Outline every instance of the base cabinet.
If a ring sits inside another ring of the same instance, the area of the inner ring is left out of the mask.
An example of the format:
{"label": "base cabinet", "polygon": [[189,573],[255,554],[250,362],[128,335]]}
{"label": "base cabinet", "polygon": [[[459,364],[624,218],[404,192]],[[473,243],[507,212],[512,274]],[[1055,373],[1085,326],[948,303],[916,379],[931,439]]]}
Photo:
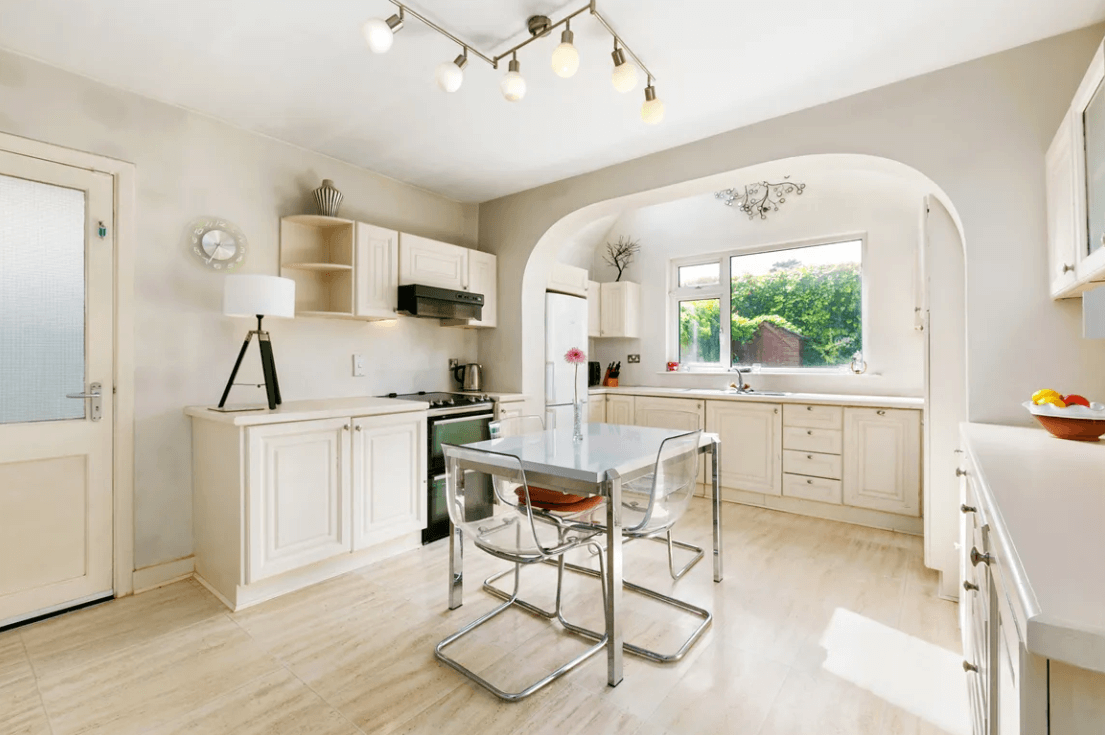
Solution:
{"label": "base cabinet", "polygon": [[612,424],[631,425],[635,424],[634,415],[634,397],[625,395],[606,395],[606,423]]}
{"label": "base cabinet", "polygon": [[588,423],[606,423],[606,403],[605,396],[599,395],[593,395],[589,397],[588,406]]}
{"label": "base cabinet", "polygon": [[843,494],[844,503],[852,506],[905,515],[920,516],[921,468],[921,412],[912,410],[847,408],[844,417],[844,461]]}
{"label": "base cabinet", "polygon": [[426,458],[422,447],[426,440],[426,417],[420,414],[414,417],[401,415],[353,419],[352,472],[352,549],[356,551],[407,534],[421,531],[427,524]]}
{"label": "base cabinet", "polygon": [[706,416],[706,430],[719,435],[721,445],[720,484],[723,488],[732,488],[775,496],[782,495],[782,425],[781,406],[777,404],[725,401],[707,401]]}

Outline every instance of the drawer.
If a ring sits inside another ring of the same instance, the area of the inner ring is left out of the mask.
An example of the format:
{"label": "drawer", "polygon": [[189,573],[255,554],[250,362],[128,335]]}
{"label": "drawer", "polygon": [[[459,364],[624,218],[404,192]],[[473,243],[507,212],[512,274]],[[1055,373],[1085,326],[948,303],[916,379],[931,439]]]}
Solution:
{"label": "drawer", "polygon": [[799,404],[784,404],[783,411],[783,427],[819,428],[824,429],[841,429],[843,422],[843,407]]}
{"label": "drawer", "polygon": [[783,477],[783,486],[782,491],[784,496],[837,504],[842,504],[842,483],[838,480],[785,473]]}
{"label": "drawer", "polygon": [[838,480],[842,478],[842,457],[838,455],[796,451],[787,449],[783,453],[783,472]]}
{"label": "drawer", "polygon": [[842,431],[826,429],[788,428],[783,428],[783,448],[801,451],[834,454],[840,454],[842,449]]}

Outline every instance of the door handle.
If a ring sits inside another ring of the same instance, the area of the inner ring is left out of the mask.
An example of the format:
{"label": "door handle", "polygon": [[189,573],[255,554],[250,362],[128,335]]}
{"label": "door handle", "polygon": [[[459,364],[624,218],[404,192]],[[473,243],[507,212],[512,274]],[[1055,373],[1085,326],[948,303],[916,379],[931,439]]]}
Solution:
{"label": "door handle", "polygon": [[66,397],[73,399],[91,400],[91,421],[100,421],[102,417],[102,384],[98,382],[90,383],[88,392],[84,393],[66,394]]}

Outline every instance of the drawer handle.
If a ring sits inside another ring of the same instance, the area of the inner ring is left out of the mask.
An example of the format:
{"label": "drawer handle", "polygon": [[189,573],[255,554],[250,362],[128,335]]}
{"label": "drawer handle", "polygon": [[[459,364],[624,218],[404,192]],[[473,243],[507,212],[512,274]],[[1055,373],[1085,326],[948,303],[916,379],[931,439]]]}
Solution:
{"label": "drawer handle", "polygon": [[963,514],[973,513],[977,513],[977,507],[969,506],[965,504],[962,504],[960,509]]}
{"label": "drawer handle", "polygon": [[993,560],[992,554],[978,552],[977,548],[972,548],[970,555],[970,559],[973,566],[977,566],[980,562],[990,566]]}
{"label": "drawer handle", "polygon": [[1069,272],[1071,272],[1075,270],[1074,266],[1070,264],[1064,264],[1062,269],[1062,273],[1065,274]]}
{"label": "drawer handle", "polygon": [[884,416],[886,415],[886,411],[884,410],[877,410],[876,414],[880,416]]}
{"label": "drawer handle", "polygon": [[807,484],[812,485],[813,483],[812,479],[807,479]]}
{"label": "drawer handle", "polygon": [[978,673],[978,667],[964,660],[962,665],[965,672],[972,673]]}
{"label": "drawer handle", "polygon": [[807,455],[807,459],[809,460],[813,460],[813,456],[811,455]]}
{"label": "drawer handle", "polygon": [[961,477],[968,476],[968,471],[957,467],[956,471],[956,475],[957,477]]}
{"label": "drawer handle", "polygon": [[813,407],[811,406],[807,406],[807,411],[812,411],[813,409]]}
{"label": "drawer handle", "polygon": [[806,433],[811,436],[813,435],[813,434],[812,430],[810,430]]}
{"label": "drawer handle", "polygon": [[967,591],[979,591],[979,586],[970,582],[965,580],[963,583],[963,588]]}

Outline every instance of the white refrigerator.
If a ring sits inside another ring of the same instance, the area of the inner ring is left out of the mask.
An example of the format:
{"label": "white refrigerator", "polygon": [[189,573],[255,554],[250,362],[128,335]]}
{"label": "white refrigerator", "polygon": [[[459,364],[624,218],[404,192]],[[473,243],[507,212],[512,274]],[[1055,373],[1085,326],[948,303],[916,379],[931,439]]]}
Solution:
{"label": "white refrigerator", "polygon": [[588,402],[587,381],[587,364],[581,365],[578,370],[564,360],[565,352],[574,347],[588,352],[588,307],[586,299],[574,296],[548,292],[546,296],[546,317],[545,392],[546,415],[545,419],[547,428],[571,429],[573,420],[572,406],[577,390],[580,401]]}

